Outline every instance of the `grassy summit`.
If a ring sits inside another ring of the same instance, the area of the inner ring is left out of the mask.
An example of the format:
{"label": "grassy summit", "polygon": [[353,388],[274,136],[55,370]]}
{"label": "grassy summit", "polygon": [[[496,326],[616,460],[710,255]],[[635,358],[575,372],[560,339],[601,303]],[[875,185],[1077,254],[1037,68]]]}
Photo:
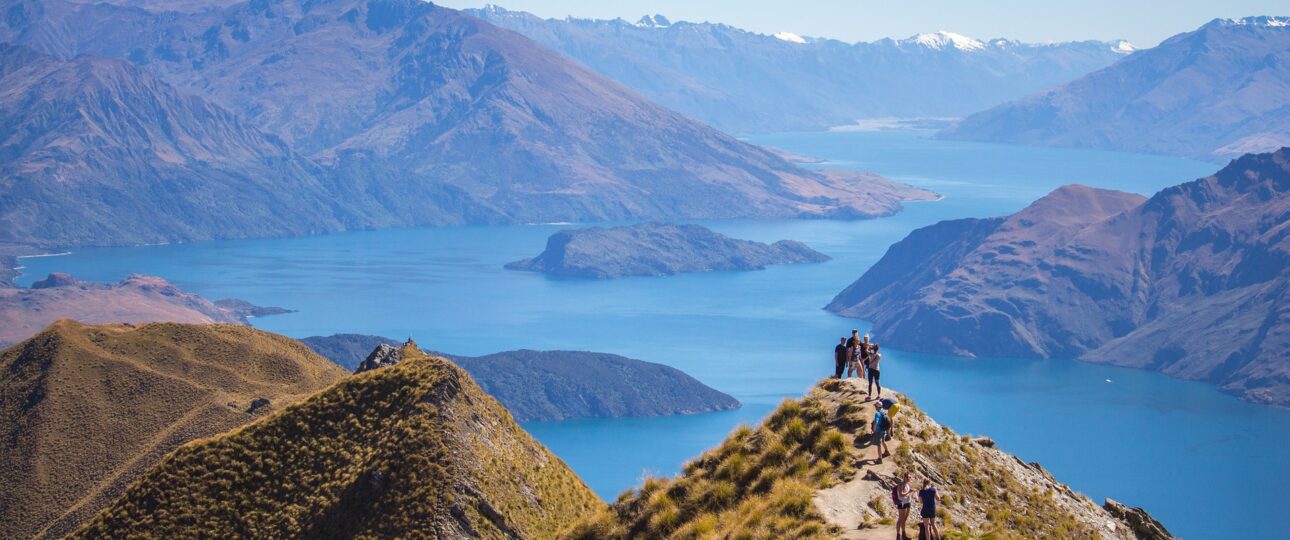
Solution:
{"label": "grassy summit", "polygon": [[[62,319],[24,342],[0,352],[0,486],[0,536],[23,537],[65,535],[121,493],[129,483],[181,443],[232,429],[341,380],[347,373],[294,340],[238,325],[149,324],[137,327],[123,324],[87,325]],[[262,400],[252,413],[253,401]]]}
{"label": "grassy summit", "polygon": [[[600,515],[582,523],[565,535],[567,539],[702,538],[760,539],[805,538],[894,539],[896,513],[888,494],[899,471],[911,472],[916,490],[926,476],[933,479],[942,495],[939,510],[946,539],[1102,538],[1128,540],[1136,538],[1130,522],[1115,516],[1054,479],[1037,464],[1028,464],[993,447],[992,441],[961,436],[931,420],[906,397],[897,395],[903,406],[895,418],[896,434],[890,445],[892,455],[881,464],[874,463],[875,451],[868,443],[869,423],[873,415],[872,402],[864,402],[862,388],[850,380],[826,380],[800,400],[787,400],[757,428],[739,427],[719,446],[686,465],[676,478],[647,480],[640,488],[628,491]],[[916,539],[917,503],[911,514],[909,532]]]}
{"label": "grassy summit", "polygon": [[550,538],[567,525],[592,515],[604,506],[571,470],[518,426],[497,402],[484,394],[464,371],[447,361],[407,347],[401,363],[354,376],[274,416],[226,434],[182,446],[130,487],[126,494],[73,536],[83,538],[118,537],[124,534],[166,538],[200,533],[209,537],[304,538],[329,537]]}

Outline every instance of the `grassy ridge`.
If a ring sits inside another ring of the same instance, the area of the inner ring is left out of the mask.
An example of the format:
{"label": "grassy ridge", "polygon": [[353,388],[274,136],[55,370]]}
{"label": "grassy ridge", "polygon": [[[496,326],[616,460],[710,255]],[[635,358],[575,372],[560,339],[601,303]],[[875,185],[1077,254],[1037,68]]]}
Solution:
{"label": "grassy ridge", "polygon": [[[294,340],[238,325],[124,324],[88,325],[62,319],[31,338],[0,353],[0,486],[0,530],[15,537],[63,536],[124,491],[129,482],[183,442],[229,430],[344,379],[347,373]],[[252,401],[262,397],[270,402],[261,412],[248,413]]]}
{"label": "grassy ridge", "polygon": [[213,537],[415,537],[550,538],[568,524],[593,515],[603,504],[566,466],[521,429],[492,398],[487,397],[461,369],[444,360],[405,349],[405,360],[398,365],[357,375],[274,416],[236,431],[182,447],[133,485],[124,496],[73,536],[82,538],[115,537],[125,533],[161,538],[190,535],[196,530]]}

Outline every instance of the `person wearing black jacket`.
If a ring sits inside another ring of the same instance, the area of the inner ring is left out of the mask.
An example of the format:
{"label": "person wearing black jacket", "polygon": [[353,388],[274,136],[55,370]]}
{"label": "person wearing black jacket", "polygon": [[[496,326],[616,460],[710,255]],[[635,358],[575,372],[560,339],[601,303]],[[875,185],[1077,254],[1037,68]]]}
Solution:
{"label": "person wearing black jacket", "polygon": [[835,372],[834,379],[841,378],[841,377],[846,366],[848,357],[847,341],[845,337],[841,339],[840,344],[835,347]]}

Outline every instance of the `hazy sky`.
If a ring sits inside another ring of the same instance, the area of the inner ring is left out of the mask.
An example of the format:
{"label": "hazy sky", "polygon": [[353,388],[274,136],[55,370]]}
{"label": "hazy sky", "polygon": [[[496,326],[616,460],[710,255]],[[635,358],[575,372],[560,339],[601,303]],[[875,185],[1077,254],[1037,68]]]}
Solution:
{"label": "hazy sky", "polygon": [[[1212,19],[1253,15],[1290,15],[1290,0],[1072,0],[1057,2],[1046,0],[804,0],[793,1],[741,0],[500,0],[492,2],[509,9],[527,11],[545,17],[622,18],[634,21],[646,13],[660,13],[674,20],[719,22],[762,33],[786,31],[808,36],[827,37],[850,41],[866,41],[888,37],[900,38],[923,32],[947,30],[982,39],[1002,37],[1038,42],[1090,39],[1126,39],[1140,47],[1152,46],[1170,35],[1193,29]],[[453,8],[481,7],[484,0],[444,0],[435,2]]]}

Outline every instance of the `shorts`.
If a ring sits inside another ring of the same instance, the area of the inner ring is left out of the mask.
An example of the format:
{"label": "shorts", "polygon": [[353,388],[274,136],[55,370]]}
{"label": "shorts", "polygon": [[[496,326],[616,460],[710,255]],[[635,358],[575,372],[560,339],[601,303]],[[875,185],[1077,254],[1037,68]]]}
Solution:
{"label": "shorts", "polygon": [[898,504],[898,509],[901,510],[906,510],[910,508],[912,503],[906,502]]}
{"label": "shorts", "polygon": [[873,435],[873,444],[877,445],[885,441],[886,431],[876,431]]}
{"label": "shorts", "polygon": [[878,382],[880,378],[880,371],[876,369],[869,369],[867,373],[868,373],[868,380],[871,382]]}
{"label": "shorts", "polygon": [[920,516],[924,519],[934,519],[936,516],[936,509],[935,505],[923,505],[921,509]]}

